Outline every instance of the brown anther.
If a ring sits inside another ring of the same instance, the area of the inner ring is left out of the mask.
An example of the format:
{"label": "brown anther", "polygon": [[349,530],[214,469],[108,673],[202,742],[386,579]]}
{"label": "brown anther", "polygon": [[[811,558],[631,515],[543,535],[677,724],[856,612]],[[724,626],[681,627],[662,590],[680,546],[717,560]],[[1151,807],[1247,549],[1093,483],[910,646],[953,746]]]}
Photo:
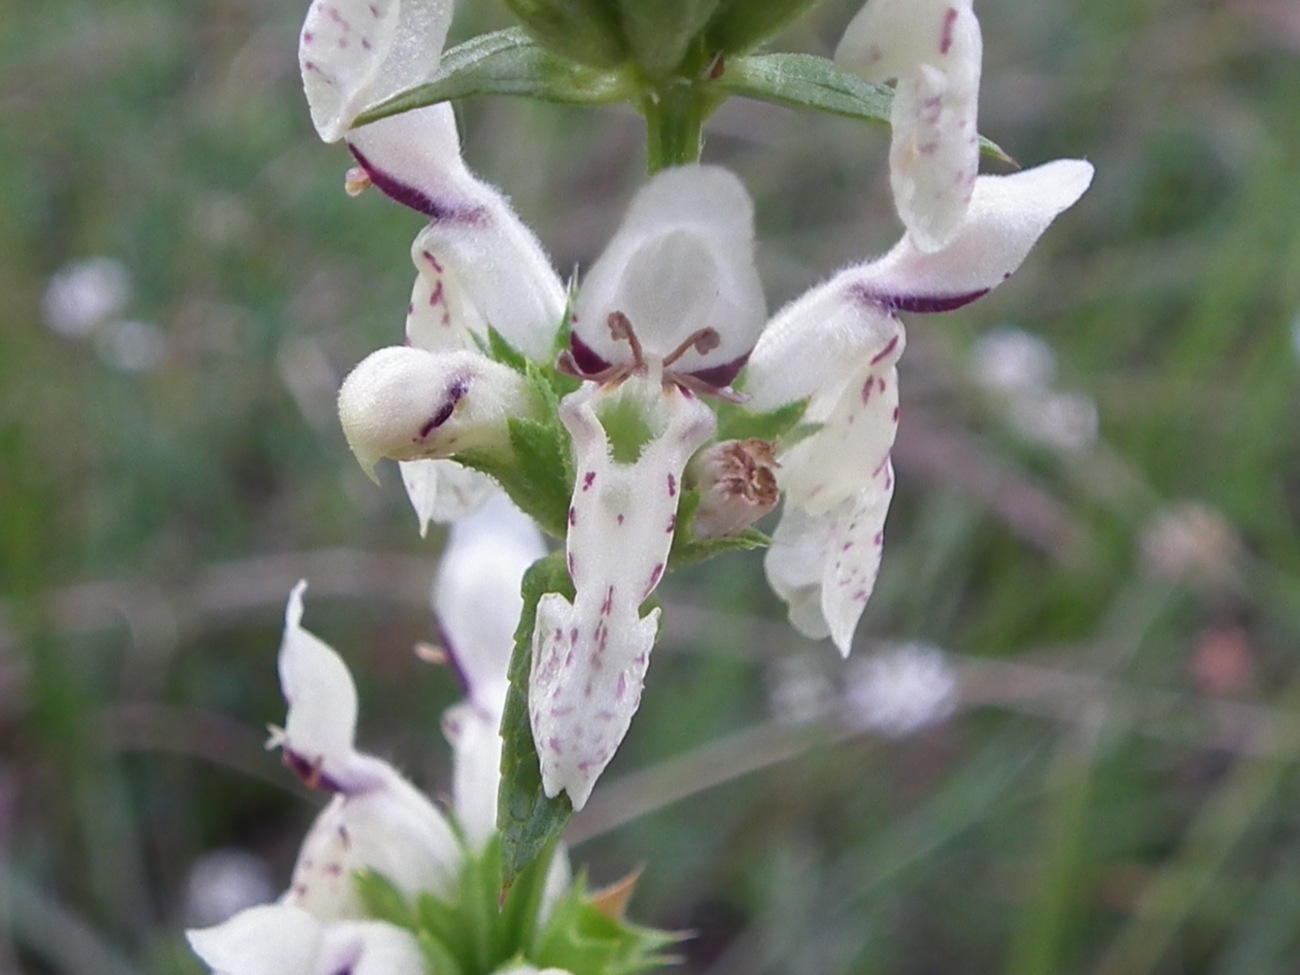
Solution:
{"label": "brown anther", "polygon": [[715,329],[707,327],[698,330],[690,335],[672,352],[664,358],[663,363],[665,368],[672,365],[689,351],[693,350],[701,354],[705,354],[717,348],[721,341],[719,334]]}
{"label": "brown anther", "polygon": [[626,341],[631,348],[634,365],[638,367],[644,367],[644,357],[643,350],[632,324],[626,315],[620,311],[614,311],[608,316],[607,323],[612,337],[616,340]]}

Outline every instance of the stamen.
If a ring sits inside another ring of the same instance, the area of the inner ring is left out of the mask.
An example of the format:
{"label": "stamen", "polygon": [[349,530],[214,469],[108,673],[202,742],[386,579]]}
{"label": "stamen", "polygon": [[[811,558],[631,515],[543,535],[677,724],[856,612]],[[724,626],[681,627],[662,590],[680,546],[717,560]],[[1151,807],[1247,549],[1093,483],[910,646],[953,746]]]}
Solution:
{"label": "stamen", "polygon": [[692,349],[701,354],[705,354],[717,348],[720,344],[720,337],[717,331],[709,326],[695,332],[686,339],[672,352],[664,358],[663,363],[665,368],[671,365]]}
{"label": "stamen", "polygon": [[618,364],[608,366],[596,372],[590,372],[584,371],[574,358],[570,350],[565,349],[558,354],[554,367],[557,372],[582,380],[603,383],[615,382],[624,379],[632,372],[635,367]]}
{"label": "stamen", "polygon": [[614,311],[608,316],[607,324],[613,339],[626,341],[632,349],[634,366],[643,367],[645,362],[642,348],[631,323],[627,316],[622,311]]}

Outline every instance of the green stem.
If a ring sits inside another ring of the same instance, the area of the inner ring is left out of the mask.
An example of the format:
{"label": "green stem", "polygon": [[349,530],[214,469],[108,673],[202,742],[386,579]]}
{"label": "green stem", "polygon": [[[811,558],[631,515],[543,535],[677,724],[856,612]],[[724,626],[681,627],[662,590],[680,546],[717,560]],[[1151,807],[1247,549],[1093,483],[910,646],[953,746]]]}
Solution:
{"label": "green stem", "polygon": [[640,104],[647,123],[647,174],[652,176],[666,168],[698,162],[701,156],[703,123],[709,113],[703,96],[696,86],[688,84],[671,84],[664,87],[648,91]]}

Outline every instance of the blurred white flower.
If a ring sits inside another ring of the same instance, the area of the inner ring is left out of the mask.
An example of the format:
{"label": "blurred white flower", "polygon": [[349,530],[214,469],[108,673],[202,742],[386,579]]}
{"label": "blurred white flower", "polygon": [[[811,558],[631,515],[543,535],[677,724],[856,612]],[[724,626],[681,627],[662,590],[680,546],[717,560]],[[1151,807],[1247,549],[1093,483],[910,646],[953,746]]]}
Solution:
{"label": "blurred white flower", "polygon": [[1010,394],[1049,388],[1056,379],[1056,355],[1051,346],[1041,337],[1012,326],[1002,326],[982,335],[971,347],[969,369],[973,380],[990,391]]}
{"label": "blurred white flower", "polygon": [[54,332],[68,338],[85,338],[110,319],[120,314],[130,299],[131,283],[129,271],[121,261],[105,257],[92,257],[68,263],[51,278],[42,300],[42,310],[46,325]]}
{"label": "blurred white flower", "polygon": [[847,672],[844,700],[844,719],[849,726],[860,730],[871,731],[890,737],[903,737],[943,720],[953,712],[957,702],[957,683],[955,674],[941,649],[923,643],[908,643],[884,649],[872,655],[853,660]]}
{"label": "blurred white flower", "polygon": [[1189,581],[1206,584],[1222,584],[1232,577],[1236,560],[1242,548],[1239,539],[1222,515],[1210,508],[1196,502],[1180,502],[1161,509],[1143,528],[1140,539],[1140,548],[1143,565],[1147,572],[1159,578]]}
{"label": "blurred white flower", "polygon": [[508,690],[507,671],[522,610],[521,581],[528,567],[546,554],[545,542],[532,520],[517,510],[503,494],[496,493],[482,508],[453,524],[434,585],[433,603],[447,650],[465,692],[466,700],[445,712],[443,730],[455,752],[453,787],[454,804],[469,847],[480,848],[494,832],[502,740],[499,731]]}
{"label": "blurred white flower", "polygon": [[1039,391],[1017,396],[1009,406],[1007,418],[1013,428],[1029,441],[1065,454],[1080,453],[1094,446],[1098,437],[1099,420],[1095,402],[1085,394],[1073,392]]}
{"label": "blurred white flower", "polygon": [[186,932],[191,948],[216,975],[399,975],[428,975],[418,942],[411,933],[384,922],[364,921],[324,923],[298,906],[282,903],[249,908],[218,926]]}
{"label": "blurred white flower", "polygon": [[95,333],[95,345],[97,353],[104,364],[118,371],[128,373],[138,373],[150,371],[161,362],[165,349],[165,339],[163,331],[156,324],[129,319],[108,321]]}
{"label": "blurred white flower", "polygon": [[775,721],[782,724],[795,725],[811,723],[826,715],[830,710],[835,698],[835,689],[815,654],[802,653],[794,656],[782,657],[774,661],[767,674],[769,708]]}
{"label": "blurred white flower", "polygon": [[275,893],[269,868],[264,860],[244,850],[225,848],[212,851],[198,858],[191,867],[186,881],[184,914],[188,925],[197,927],[217,924],[246,908],[269,901]]}

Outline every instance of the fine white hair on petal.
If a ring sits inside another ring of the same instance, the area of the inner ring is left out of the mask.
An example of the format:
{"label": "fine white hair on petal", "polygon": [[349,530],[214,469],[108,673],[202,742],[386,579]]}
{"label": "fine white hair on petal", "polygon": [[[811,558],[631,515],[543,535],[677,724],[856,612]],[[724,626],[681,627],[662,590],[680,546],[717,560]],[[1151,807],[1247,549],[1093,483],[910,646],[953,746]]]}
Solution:
{"label": "fine white hair on petal", "polygon": [[279,676],[288,711],[281,742],[285,750],[300,759],[304,767],[314,768],[323,776],[335,780],[350,776],[355,757],[354,740],[358,706],[356,689],[348,669],[336,652],[317,637],[302,627],[303,603],[301,599],[308,583],[303,579],[293,588],[286,607],[284,632],[278,659]]}
{"label": "fine white hair on petal", "polygon": [[218,926],[187,931],[186,936],[192,950],[216,975],[318,975],[325,926],[305,910],[293,905],[277,904],[248,908]]}
{"label": "fine white hair on petal", "polygon": [[979,176],[967,217],[955,239],[945,249],[931,254],[920,251],[906,236],[885,256],[860,268],[857,283],[862,292],[896,309],[925,312],[946,310],[982,296],[1014,273],[1055,217],[1078,201],[1091,183],[1094,168],[1086,161],[1063,159],[1005,176]]}
{"label": "fine white hair on petal", "polygon": [[522,375],[476,351],[436,353],[403,345],[377,350],[357,365],[341,385],[338,402],[340,420],[349,445],[368,475],[381,458],[403,461],[447,457],[463,449],[500,447],[507,439],[507,420],[528,413],[532,397]]}
{"label": "fine white hair on petal", "polygon": [[433,459],[399,462],[399,469],[408,498],[416,515],[421,537],[425,537],[430,522],[444,523],[453,522],[475,511],[491,496],[500,490],[495,481],[486,475],[447,459]]}
{"label": "fine white hair on petal", "polygon": [[714,328],[720,343],[708,352],[687,351],[673,368],[686,374],[739,361],[751,350],[765,320],[765,299],[754,262],[753,204],[738,177],[721,167],[692,165],[664,170],[637,192],[618,231],[586,276],[576,302],[574,328],[578,338],[609,363],[629,363],[630,346],[611,337],[606,323],[611,312],[626,315],[646,353],[663,358],[678,349],[695,331]]}
{"label": "fine white hair on petal", "polygon": [[438,67],[453,10],[453,0],[313,0],[300,33],[299,58],[304,87],[315,128],[326,143],[338,140],[363,110],[431,76]]}
{"label": "fine white hair on petal", "polygon": [[876,301],[864,298],[854,290],[862,268],[853,266],[786,305],[773,318],[756,345],[747,367],[745,388],[750,398],[749,408],[762,412],[820,393],[822,400],[838,396],[848,383],[850,370],[876,355],[902,332],[896,318]]}

